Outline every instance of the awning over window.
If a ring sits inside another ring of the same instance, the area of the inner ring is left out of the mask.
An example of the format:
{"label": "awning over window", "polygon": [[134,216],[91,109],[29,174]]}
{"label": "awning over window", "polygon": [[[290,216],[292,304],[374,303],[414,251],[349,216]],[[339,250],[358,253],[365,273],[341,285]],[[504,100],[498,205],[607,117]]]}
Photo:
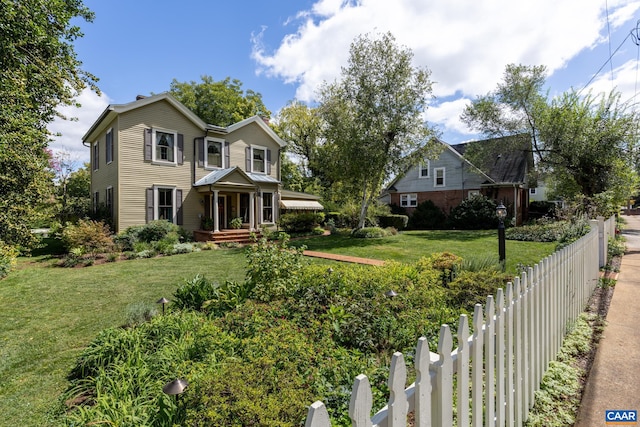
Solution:
{"label": "awning over window", "polygon": [[280,207],[284,209],[293,210],[324,210],[323,206],[318,202],[313,200],[280,200]]}

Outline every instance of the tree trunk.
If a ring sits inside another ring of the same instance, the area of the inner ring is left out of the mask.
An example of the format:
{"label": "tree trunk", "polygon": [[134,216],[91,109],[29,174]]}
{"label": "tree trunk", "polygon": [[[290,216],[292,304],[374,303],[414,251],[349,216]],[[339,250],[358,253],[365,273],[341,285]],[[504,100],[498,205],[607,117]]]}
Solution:
{"label": "tree trunk", "polygon": [[365,222],[368,208],[367,185],[366,180],[363,185],[362,194],[361,206],[359,220],[357,229],[361,229],[365,227]]}

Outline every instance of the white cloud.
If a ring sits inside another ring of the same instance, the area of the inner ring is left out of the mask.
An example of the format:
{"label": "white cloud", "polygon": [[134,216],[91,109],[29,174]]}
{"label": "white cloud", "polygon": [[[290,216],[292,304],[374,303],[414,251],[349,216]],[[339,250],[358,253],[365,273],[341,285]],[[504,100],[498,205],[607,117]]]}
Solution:
{"label": "white cloud", "polygon": [[64,120],[57,117],[48,127],[49,131],[55,134],[59,133],[61,136],[55,136],[53,142],[49,145],[54,153],[62,151],[68,152],[71,159],[77,161],[80,166],[84,163],[89,161],[89,149],[82,144],[82,137],[99,116],[109,104],[109,97],[104,93],[100,96],[88,89],[84,89],[75,100],[82,105],[80,108],[69,106],[62,107],[59,111],[63,115],[72,120]]}
{"label": "white cloud", "polygon": [[[547,66],[550,73],[566,67],[569,61],[581,52],[605,42],[607,33],[605,2],[577,0],[541,0],[474,2],[459,0],[432,2],[409,0],[318,0],[310,10],[297,14],[297,30],[287,35],[276,49],[270,52],[261,47],[258,38],[254,43],[253,57],[258,63],[261,72],[297,86],[296,98],[312,102],[321,83],[335,80],[347,60],[350,43],[359,34],[392,31],[399,43],[413,49],[415,65],[429,67],[434,83],[434,94],[439,98],[454,96],[472,97],[492,90],[501,79],[506,65],[510,63]],[[608,4],[609,23],[612,30],[629,24],[640,5],[639,0],[611,0]],[[451,113],[455,118],[440,117],[441,124],[460,131],[459,111],[454,114],[454,108],[464,104],[457,102],[436,107],[432,118],[437,111]]]}

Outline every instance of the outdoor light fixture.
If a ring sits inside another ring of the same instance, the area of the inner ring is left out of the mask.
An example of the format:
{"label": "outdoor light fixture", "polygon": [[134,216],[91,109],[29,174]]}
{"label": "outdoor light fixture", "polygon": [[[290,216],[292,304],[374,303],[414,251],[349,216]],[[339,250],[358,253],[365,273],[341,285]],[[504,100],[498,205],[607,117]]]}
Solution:
{"label": "outdoor light fixture", "polygon": [[385,296],[389,298],[393,298],[397,296],[398,295],[395,291],[391,290],[390,290],[386,292],[385,291]]}
{"label": "outdoor light fixture", "polygon": [[183,379],[176,379],[164,385],[162,389],[163,392],[168,395],[178,395],[184,392],[188,385],[189,385],[187,381]]}
{"label": "outdoor light fixture", "polygon": [[496,214],[498,218],[499,222],[498,227],[499,251],[499,261],[502,267],[503,272],[505,269],[505,261],[506,257],[505,252],[505,231],[504,220],[507,214],[507,210],[502,202],[496,207]]}
{"label": "outdoor light fixture", "polygon": [[162,313],[164,316],[165,312],[165,305],[170,302],[169,300],[164,297],[155,302],[162,305]]}

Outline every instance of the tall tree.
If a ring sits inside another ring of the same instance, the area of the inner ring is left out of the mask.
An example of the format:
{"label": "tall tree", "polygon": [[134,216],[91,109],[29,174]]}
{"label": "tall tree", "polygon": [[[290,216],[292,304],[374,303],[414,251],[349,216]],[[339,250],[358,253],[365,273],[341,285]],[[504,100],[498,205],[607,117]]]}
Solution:
{"label": "tall tree", "polygon": [[91,22],[94,15],[78,0],[0,0],[0,106],[0,227],[0,240],[27,249],[37,241],[30,232],[30,224],[40,219],[46,212],[39,208],[43,202],[48,202],[52,191],[49,163],[49,154],[46,149],[51,137],[45,126],[57,115],[57,108],[63,105],[72,105],[77,94],[88,85],[97,91],[95,84],[96,78],[80,69],[81,63],[77,58],[72,43],[82,35],[78,26],[70,24],[75,17]]}
{"label": "tall tree", "polygon": [[434,154],[435,145],[428,142],[433,131],[425,125],[423,117],[432,89],[429,70],[412,66],[413,53],[410,49],[398,45],[392,33],[387,33],[376,39],[366,35],[359,36],[351,44],[348,65],[342,69],[340,81],[323,85],[320,94],[320,110],[324,123],[325,150],[323,150],[324,161],[335,181],[339,181],[345,190],[360,200],[359,228],[364,227],[369,205],[377,198],[385,181],[391,176],[404,170],[418,158]]}
{"label": "tall tree", "polygon": [[262,100],[262,95],[252,90],[243,91],[241,80],[228,78],[215,82],[211,76],[203,75],[200,83],[194,81],[188,82],[178,82],[175,78],[171,83],[169,92],[177,99],[207,123],[219,126],[228,126],[255,115],[270,117],[271,112],[267,109]]}
{"label": "tall tree", "polygon": [[467,106],[461,117],[470,127],[490,137],[527,134],[531,139],[541,173],[548,176],[560,196],[571,197],[581,194],[590,198],[604,192],[611,192],[619,197],[637,184],[635,169],[637,130],[637,113],[620,101],[620,95],[614,92],[596,97],[590,94],[582,97],[572,90],[550,99],[542,92],[545,81],[545,66],[507,65],[503,81],[499,84],[496,91],[479,97]]}

